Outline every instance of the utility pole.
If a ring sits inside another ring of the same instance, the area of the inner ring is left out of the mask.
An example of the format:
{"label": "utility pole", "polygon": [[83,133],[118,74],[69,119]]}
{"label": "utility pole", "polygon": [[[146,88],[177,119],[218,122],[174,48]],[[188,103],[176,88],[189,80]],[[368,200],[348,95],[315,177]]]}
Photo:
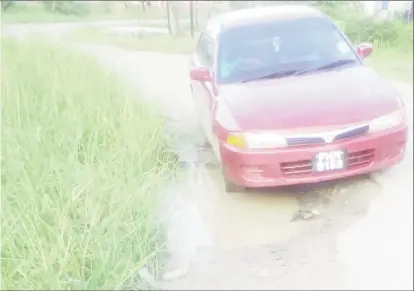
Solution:
{"label": "utility pole", "polygon": [[179,15],[180,5],[182,8],[182,3],[174,1],[173,0],[170,4],[170,1],[166,2],[168,3],[170,19],[170,25],[171,35],[174,37],[178,37],[180,34],[181,33],[180,28],[180,22]]}
{"label": "utility pole", "polygon": [[191,38],[194,38],[194,1],[190,1],[189,3],[190,13],[190,24]]}

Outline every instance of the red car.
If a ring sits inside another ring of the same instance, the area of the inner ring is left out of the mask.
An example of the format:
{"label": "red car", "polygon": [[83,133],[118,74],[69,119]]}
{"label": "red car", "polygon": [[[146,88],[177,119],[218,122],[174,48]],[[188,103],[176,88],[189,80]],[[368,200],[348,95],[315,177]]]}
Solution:
{"label": "red car", "polygon": [[310,7],[294,6],[277,6],[236,11],[211,20],[199,38],[197,48],[192,58],[190,72],[192,94],[201,125],[221,165],[227,193],[246,187],[269,187],[322,181],[371,172],[397,164],[403,159],[408,133],[403,104],[398,93],[372,69],[363,64],[363,59],[372,54],[372,44],[363,43],[355,48],[349,40],[325,14]]}

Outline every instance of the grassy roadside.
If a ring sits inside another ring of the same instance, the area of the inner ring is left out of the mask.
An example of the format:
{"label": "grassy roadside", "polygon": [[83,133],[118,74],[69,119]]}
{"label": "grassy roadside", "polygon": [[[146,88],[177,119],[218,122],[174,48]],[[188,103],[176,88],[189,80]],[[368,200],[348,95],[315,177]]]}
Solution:
{"label": "grassy roadside", "polygon": [[138,285],[137,272],[144,264],[151,266],[160,248],[161,231],[156,223],[155,212],[159,197],[156,190],[175,164],[173,157],[168,153],[163,135],[163,120],[149,105],[137,100],[124,84],[114,76],[102,70],[97,62],[89,57],[34,42],[25,44],[2,38],[1,65],[2,144],[1,247],[1,288],[6,290],[17,289],[52,289],[115,290]]}
{"label": "grassy roadside", "polygon": [[391,47],[379,44],[374,44],[374,49],[372,54],[366,61],[367,64],[372,67],[376,70],[382,75],[386,77],[391,79],[398,80],[410,83],[413,83],[413,53],[411,49],[407,48]]}
{"label": "grassy roadside", "polygon": [[[193,39],[188,36],[184,36],[173,39],[168,35],[159,35],[134,37],[130,35],[121,35],[109,32],[102,28],[90,28],[80,28],[72,32],[67,36],[69,40],[77,42],[82,42],[98,44],[111,45],[131,50],[144,51],[153,51],[165,53],[169,53],[188,54],[194,51],[196,43],[197,37]],[[367,64],[377,70],[378,72],[386,77],[409,82],[413,81],[413,53],[408,48],[388,47],[384,45],[374,43],[374,52],[367,60]]]}
{"label": "grassy roadside", "polygon": [[167,34],[165,35],[147,35],[137,36],[117,34],[108,32],[105,28],[86,27],[73,30],[70,34],[68,34],[66,39],[75,42],[111,45],[130,50],[145,51],[152,51],[165,53],[188,54],[194,51],[197,38],[192,39],[192,38],[186,35],[180,37],[174,38]]}
{"label": "grassy roadside", "polygon": [[[166,7],[160,7],[156,6],[146,7],[144,11],[141,5],[131,5],[124,7],[123,1],[104,1],[89,3],[72,3],[72,5],[63,5],[70,9],[66,13],[53,12],[48,9],[50,5],[36,4],[32,5],[15,1],[12,6],[1,13],[1,23],[39,23],[62,22],[77,22],[99,20],[142,20],[167,19],[167,12]],[[227,5],[213,5],[206,2],[199,2],[194,7],[194,16],[197,22],[201,25],[211,16],[228,10]],[[190,17],[190,7],[188,3],[171,2],[170,5],[174,4],[177,9],[178,13],[180,19],[185,19]]]}
{"label": "grassy roadside", "polygon": [[16,7],[13,7],[1,13],[1,23],[9,24],[20,23],[43,23],[66,22],[76,22],[104,20],[141,20],[164,19],[166,18],[166,10],[157,7],[147,8],[144,12],[141,7],[142,6],[130,7],[127,9],[114,9],[111,11],[107,11],[96,5],[90,9],[89,13],[85,15],[77,15],[71,14],[67,15],[60,13],[47,11],[42,5],[33,5],[29,6],[16,3]]}

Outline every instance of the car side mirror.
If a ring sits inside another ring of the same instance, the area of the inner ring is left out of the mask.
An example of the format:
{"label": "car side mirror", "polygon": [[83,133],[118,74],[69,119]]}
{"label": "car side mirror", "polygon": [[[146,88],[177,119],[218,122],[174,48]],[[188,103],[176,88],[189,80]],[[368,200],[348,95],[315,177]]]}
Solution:
{"label": "car side mirror", "polygon": [[363,59],[364,59],[371,55],[373,51],[373,45],[370,43],[362,43],[357,46],[357,54]]}
{"label": "car side mirror", "polygon": [[192,68],[190,71],[190,77],[192,80],[204,82],[207,81],[212,81],[212,77],[210,72],[209,69],[202,67],[195,67],[197,68]]}

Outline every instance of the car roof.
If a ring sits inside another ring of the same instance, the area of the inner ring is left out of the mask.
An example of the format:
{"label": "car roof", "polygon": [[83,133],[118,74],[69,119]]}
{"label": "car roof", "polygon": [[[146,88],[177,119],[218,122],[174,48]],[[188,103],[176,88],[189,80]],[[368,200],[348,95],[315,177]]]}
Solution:
{"label": "car roof", "polygon": [[226,13],[211,19],[207,26],[214,27],[217,34],[217,26],[220,26],[221,30],[241,26],[248,26],[249,24],[253,24],[271,21],[297,19],[311,17],[324,17],[323,13],[311,7],[303,5],[276,5],[270,6],[244,9]]}

